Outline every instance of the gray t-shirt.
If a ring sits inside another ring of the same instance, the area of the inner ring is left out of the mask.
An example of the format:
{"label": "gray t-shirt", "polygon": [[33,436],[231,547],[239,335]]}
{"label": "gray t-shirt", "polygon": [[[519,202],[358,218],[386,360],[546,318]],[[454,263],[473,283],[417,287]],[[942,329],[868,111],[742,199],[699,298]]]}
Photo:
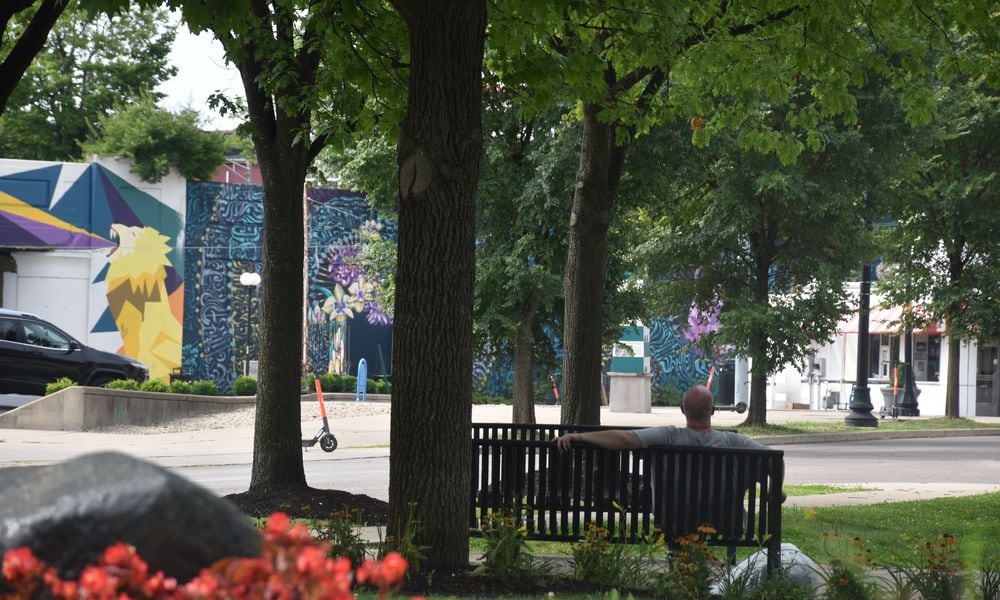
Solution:
{"label": "gray t-shirt", "polygon": [[680,428],[672,426],[661,426],[634,430],[643,448],[651,446],[671,446],[675,445],[734,448],[761,449],[766,449],[767,447],[745,436],[734,432],[713,430],[709,432],[699,432],[686,428]]}

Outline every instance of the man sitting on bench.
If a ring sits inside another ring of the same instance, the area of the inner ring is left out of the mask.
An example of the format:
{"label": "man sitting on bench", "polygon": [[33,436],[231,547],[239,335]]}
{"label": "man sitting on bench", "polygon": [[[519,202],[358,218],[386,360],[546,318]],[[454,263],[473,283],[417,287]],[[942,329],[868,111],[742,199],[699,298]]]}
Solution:
{"label": "man sitting on bench", "polygon": [[631,430],[610,430],[579,433],[568,433],[553,440],[557,447],[564,451],[569,449],[573,442],[584,442],[608,449],[636,449],[651,446],[669,446],[673,445],[733,448],[766,449],[767,447],[739,433],[714,430],[710,421],[715,409],[712,394],[706,386],[697,385],[687,390],[682,400],[681,409],[686,418],[686,427],[663,426]]}
{"label": "man sitting on bench", "polygon": [[[566,451],[576,442],[583,442],[611,450],[631,450],[656,446],[676,446],[730,448],[760,450],[769,448],[739,433],[712,429],[711,418],[714,413],[713,397],[708,387],[697,385],[686,391],[680,408],[686,418],[686,427],[663,426],[630,430],[607,430],[565,434],[553,440],[560,451]],[[729,489],[741,491],[727,498],[709,497],[698,508],[682,510],[680,514],[666,512],[666,499],[657,500],[657,520],[661,528],[670,538],[692,532],[702,523],[708,522],[721,534],[740,536],[744,530],[746,514],[743,505],[744,493],[757,477],[746,478],[734,471],[729,474]],[[673,478],[686,477],[680,472],[688,468],[684,463],[675,463]],[[667,465],[661,462],[654,469],[666,473]],[[654,480],[654,496],[658,496]],[[668,490],[659,490],[669,494]]]}

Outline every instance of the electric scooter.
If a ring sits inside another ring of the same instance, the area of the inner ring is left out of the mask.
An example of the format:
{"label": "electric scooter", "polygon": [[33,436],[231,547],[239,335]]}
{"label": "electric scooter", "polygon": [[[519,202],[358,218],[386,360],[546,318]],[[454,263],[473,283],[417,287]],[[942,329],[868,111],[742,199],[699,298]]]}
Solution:
{"label": "electric scooter", "polygon": [[302,448],[308,448],[313,447],[318,442],[322,450],[326,452],[332,452],[337,448],[338,444],[337,440],[331,432],[329,428],[327,415],[323,398],[320,379],[316,378],[315,383],[317,394],[317,400],[319,403],[323,423],[321,428],[312,439],[302,439]]}

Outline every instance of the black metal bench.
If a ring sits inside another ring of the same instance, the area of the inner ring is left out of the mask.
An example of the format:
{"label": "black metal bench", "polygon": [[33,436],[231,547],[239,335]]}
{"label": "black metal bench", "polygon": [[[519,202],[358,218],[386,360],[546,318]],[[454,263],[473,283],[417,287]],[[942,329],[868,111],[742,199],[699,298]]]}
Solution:
{"label": "black metal bench", "polygon": [[612,539],[630,543],[639,542],[658,529],[670,545],[680,537],[697,532],[701,524],[710,524],[715,532],[700,535],[711,546],[767,548],[769,570],[780,566],[783,451],[673,446],[628,450],[610,450],[576,442],[569,451],[560,452],[550,440],[565,433],[617,428],[549,425],[522,425],[502,423],[473,423],[472,428],[472,468],[470,526],[474,535],[480,533],[481,519],[491,513],[517,511],[530,540],[577,541],[584,537],[589,522],[607,528]]}

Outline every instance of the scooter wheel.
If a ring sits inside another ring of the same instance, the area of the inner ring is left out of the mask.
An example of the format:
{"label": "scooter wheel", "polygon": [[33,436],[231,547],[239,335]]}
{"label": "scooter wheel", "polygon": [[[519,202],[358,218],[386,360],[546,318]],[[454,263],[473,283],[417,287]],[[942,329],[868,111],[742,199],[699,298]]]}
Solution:
{"label": "scooter wheel", "polygon": [[332,452],[338,447],[338,443],[336,438],[331,434],[329,434],[322,437],[319,442],[322,450],[326,452]]}

